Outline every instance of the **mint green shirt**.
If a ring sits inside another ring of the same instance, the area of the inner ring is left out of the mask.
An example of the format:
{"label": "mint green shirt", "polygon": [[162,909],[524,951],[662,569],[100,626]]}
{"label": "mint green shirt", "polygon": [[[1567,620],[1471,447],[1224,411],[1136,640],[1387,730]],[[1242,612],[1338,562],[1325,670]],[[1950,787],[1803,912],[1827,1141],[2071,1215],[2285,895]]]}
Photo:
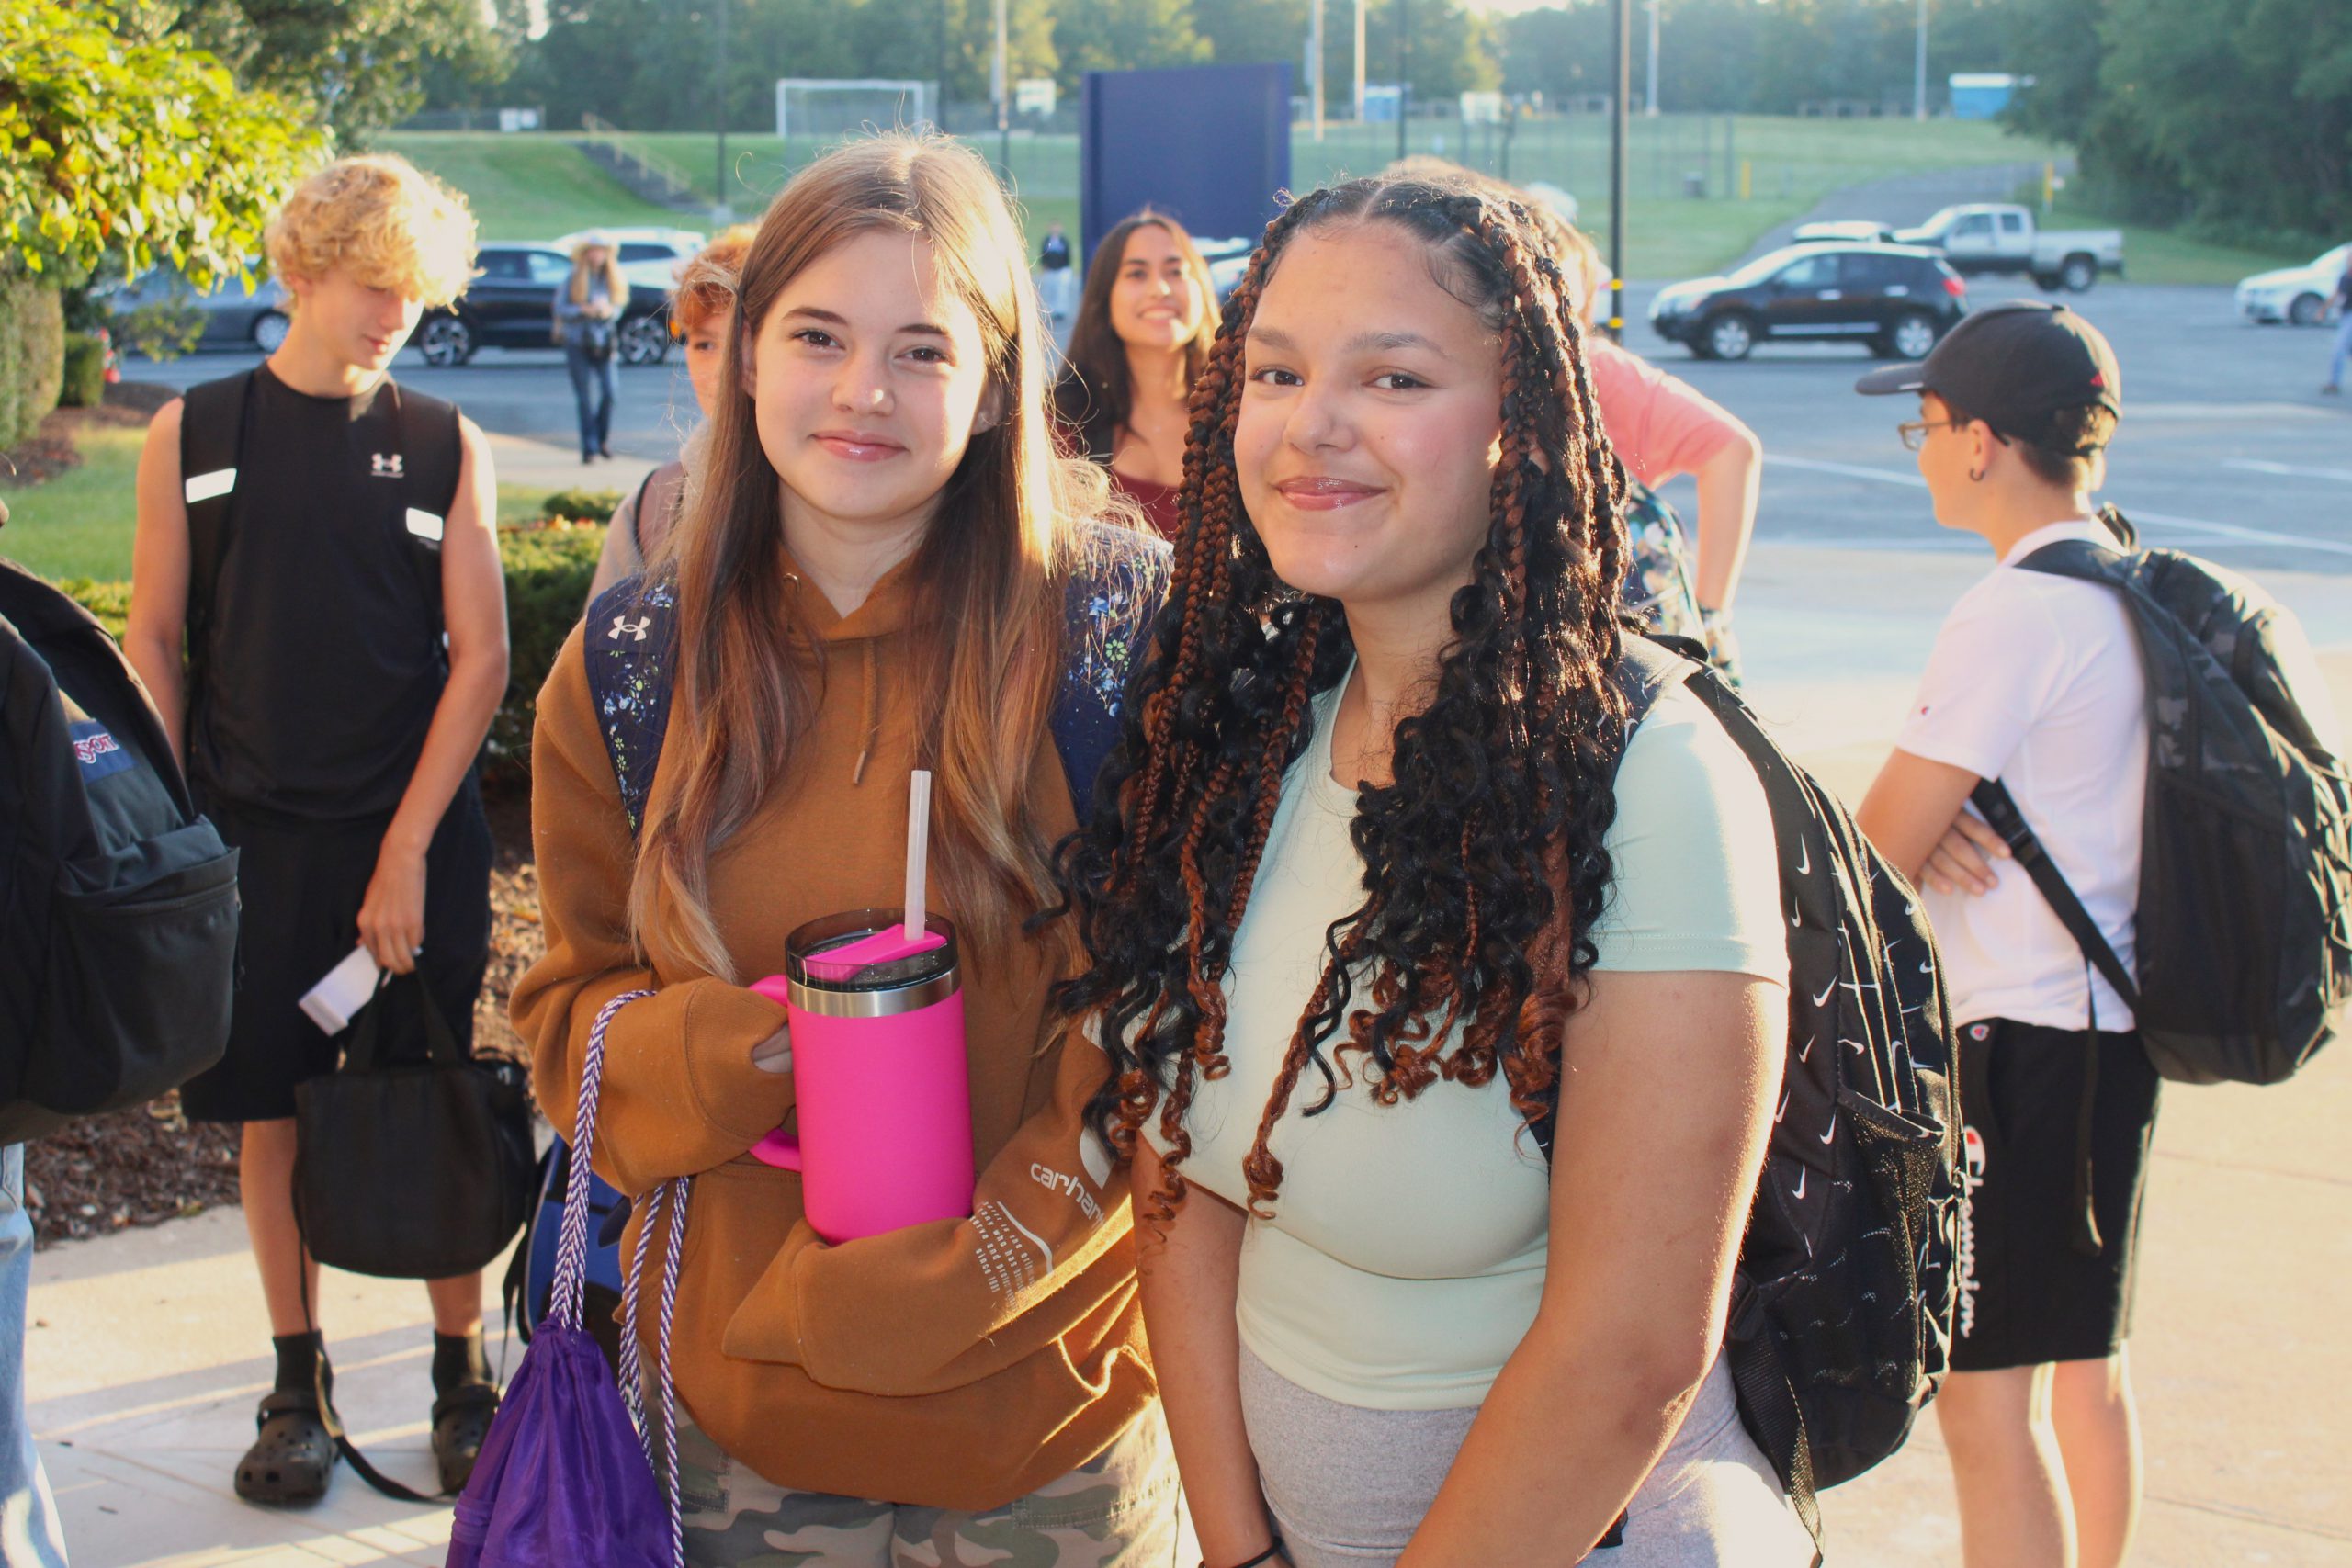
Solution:
{"label": "mint green shirt", "polygon": [[[1365,1408],[1438,1409],[1476,1405],[1534,1319],[1547,1263],[1549,1168],[1511,1105],[1501,1076],[1477,1089],[1441,1080],[1411,1100],[1383,1108],[1364,1088],[1363,1057],[1349,1057],[1357,1077],[1317,1116],[1301,1114],[1322,1097],[1321,1077],[1308,1070],[1270,1142],[1285,1172],[1272,1220],[1250,1220],[1242,1249],[1237,1313],[1242,1342],[1281,1376],[1324,1397]],[[1618,778],[1618,815],[1604,841],[1613,863],[1612,893],[1595,932],[1600,970],[1736,972],[1786,986],[1788,966],[1770,811],[1752,767],[1697,698],[1679,686],[1659,699],[1630,741]],[[1188,1118],[1193,1150],[1182,1168],[1189,1180],[1245,1207],[1249,1190],[1240,1173],[1283,1055],[1325,962],[1324,931],[1362,905],[1363,867],[1349,836],[1357,795],[1330,778],[1330,736],[1344,682],[1317,700],[1314,740],[1287,776],[1227,975],[1229,1076],[1196,1086]]]}

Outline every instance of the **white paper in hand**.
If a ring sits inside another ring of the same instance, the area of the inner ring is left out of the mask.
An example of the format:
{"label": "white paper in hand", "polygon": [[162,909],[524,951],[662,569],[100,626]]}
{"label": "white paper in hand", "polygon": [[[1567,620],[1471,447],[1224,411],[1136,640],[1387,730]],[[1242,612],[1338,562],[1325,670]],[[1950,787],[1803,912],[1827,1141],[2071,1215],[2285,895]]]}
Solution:
{"label": "white paper in hand", "polygon": [[300,1009],[325,1033],[334,1036],[348,1027],[353,1018],[373,998],[379,974],[379,966],[363,945],[345,957],[299,1000]]}

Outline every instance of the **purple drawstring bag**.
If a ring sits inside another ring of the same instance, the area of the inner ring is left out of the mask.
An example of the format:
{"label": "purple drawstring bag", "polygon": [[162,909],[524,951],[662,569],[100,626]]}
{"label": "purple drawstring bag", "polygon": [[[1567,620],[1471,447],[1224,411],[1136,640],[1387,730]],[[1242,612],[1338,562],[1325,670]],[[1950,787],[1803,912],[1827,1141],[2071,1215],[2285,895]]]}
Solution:
{"label": "purple drawstring bag", "polygon": [[637,1269],[628,1282],[628,1328],[624,1337],[623,1386],[617,1383],[582,1320],[588,1216],[587,1185],[606,1028],[622,1004],[651,993],[638,990],[615,998],[599,1012],[587,1044],[570,1169],[549,1313],[534,1336],[504,1397],[456,1511],[447,1568],[683,1568],[674,1419],[670,1407],[668,1349],[686,1200],[685,1181],[668,1182],[652,1191],[637,1246],[637,1265],[641,1270],[650,1236],[670,1209],[660,1329],[661,1424],[665,1440],[666,1488],[657,1483],[636,1350]]}

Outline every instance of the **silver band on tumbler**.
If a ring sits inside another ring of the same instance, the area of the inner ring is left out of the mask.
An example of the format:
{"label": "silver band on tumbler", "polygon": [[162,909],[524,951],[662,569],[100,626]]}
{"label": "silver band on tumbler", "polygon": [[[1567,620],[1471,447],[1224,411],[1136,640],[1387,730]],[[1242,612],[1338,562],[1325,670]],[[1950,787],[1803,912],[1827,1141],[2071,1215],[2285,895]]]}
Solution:
{"label": "silver band on tumbler", "polygon": [[910,987],[865,992],[817,987],[797,978],[787,978],[790,1005],[810,1014],[832,1018],[870,1019],[898,1016],[918,1010],[953,996],[958,986],[958,969],[951,967]]}

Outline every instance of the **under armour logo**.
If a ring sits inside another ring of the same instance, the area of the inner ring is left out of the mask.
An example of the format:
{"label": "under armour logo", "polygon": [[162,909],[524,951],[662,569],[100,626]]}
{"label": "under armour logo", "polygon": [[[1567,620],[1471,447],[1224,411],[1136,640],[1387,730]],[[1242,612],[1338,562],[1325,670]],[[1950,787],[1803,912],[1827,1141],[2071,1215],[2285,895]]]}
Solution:
{"label": "under armour logo", "polygon": [[619,641],[626,636],[633,636],[634,640],[640,642],[644,641],[650,626],[650,616],[643,616],[632,622],[624,615],[615,616],[613,627],[608,636],[610,640]]}
{"label": "under armour logo", "polygon": [[400,479],[403,477],[404,454],[396,453],[390,455],[376,453],[371,455],[371,477]]}

